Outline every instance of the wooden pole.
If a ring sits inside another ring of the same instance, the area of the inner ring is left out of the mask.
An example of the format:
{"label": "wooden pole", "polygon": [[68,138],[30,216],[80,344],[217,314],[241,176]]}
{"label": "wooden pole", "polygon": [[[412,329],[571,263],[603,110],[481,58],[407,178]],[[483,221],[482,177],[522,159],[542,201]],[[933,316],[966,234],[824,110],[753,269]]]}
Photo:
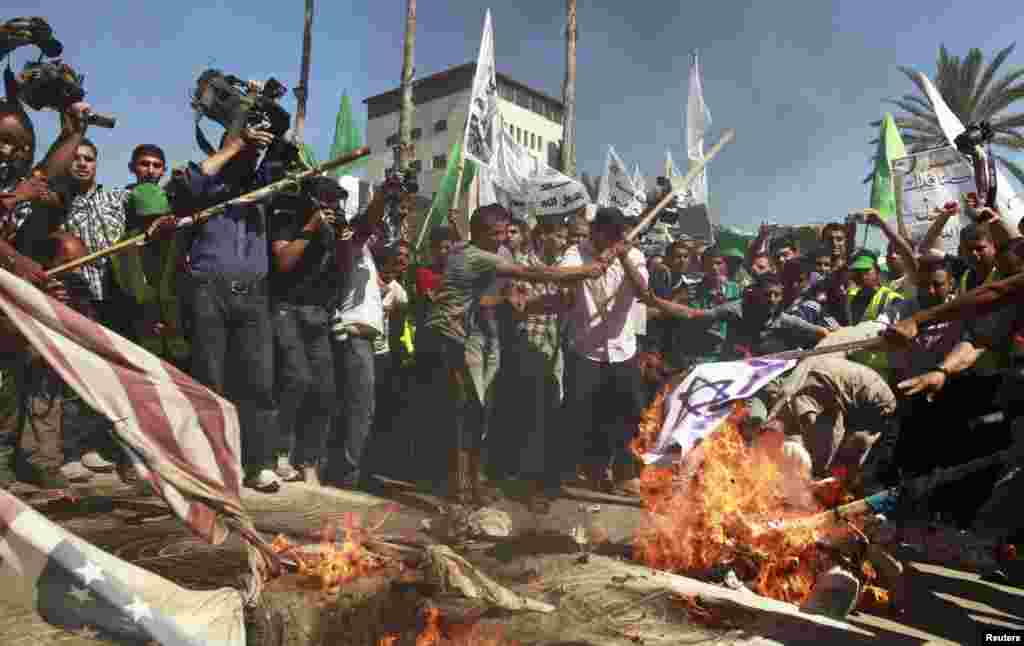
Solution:
{"label": "wooden pole", "polygon": [[416,9],[416,0],[407,0],[407,7],[401,77],[401,105],[399,115],[399,137],[400,149],[397,156],[399,167],[403,172],[415,158],[415,150],[412,140],[412,133],[415,110],[413,92],[414,60],[415,39],[417,20]]}
{"label": "wooden pole", "polygon": [[[735,130],[727,129],[715,144],[701,160],[694,162],[681,182],[663,197],[625,236],[627,242],[633,241],[646,227],[650,225],[661,211],[683,190],[698,176],[707,163],[711,161],[725,145],[735,138]],[[596,311],[591,320],[595,320],[607,315],[607,309],[614,300],[618,291],[599,303],[596,297],[594,299]],[[584,283],[589,288],[590,284],[586,282]]]}
{"label": "wooden pole", "polygon": [[564,174],[570,177],[576,177],[575,130],[575,97],[576,73],[577,19],[576,0],[567,0],[566,53],[566,69],[563,90],[563,102],[564,106],[563,123],[563,131],[561,153],[561,169]]}
{"label": "wooden pole", "polygon": [[[180,219],[178,223],[178,229],[196,225],[223,214],[229,206],[255,203],[268,198],[286,188],[298,185],[302,180],[325,173],[335,168],[369,155],[371,150],[365,146],[315,167],[278,181],[251,192],[205,209],[193,216]],[[47,271],[46,275],[51,278],[97,260],[120,252],[135,246],[141,246],[147,242],[147,235],[143,233],[121,241],[110,246]]]}
{"label": "wooden pole", "polygon": [[305,7],[303,42],[300,75],[300,86],[296,88],[297,106],[294,134],[298,142],[302,143],[306,114],[307,102],[309,94],[308,88],[311,59],[311,38],[314,9],[314,0],[306,0]]}
{"label": "wooden pole", "polygon": [[467,213],[464,217],[459,217],[460,211],[458,206],[462,191],[463,178],[465,167],[465,159],[464,152],[460,145],[460,157],[457,176],[457,182],[450,207],[449,220],[454,219],[450,216],[454,213],[456,217],[452,223],[456,227],[460,240],[469,240],[469,217]]}

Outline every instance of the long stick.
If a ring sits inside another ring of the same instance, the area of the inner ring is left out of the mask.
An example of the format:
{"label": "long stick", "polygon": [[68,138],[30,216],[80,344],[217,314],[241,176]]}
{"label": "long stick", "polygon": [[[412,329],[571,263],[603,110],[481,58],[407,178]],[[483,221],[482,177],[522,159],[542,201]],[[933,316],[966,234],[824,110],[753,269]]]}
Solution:
{"label": "long stick", "polygon": [[297,104],[295,126],[295,135],[298,142],[302,143],[307,103],[309,93],[308,88],[311,59],[311,38],[314,9],[314,0],[306,0],[305,9],[304,29],[299,91],[296,92]]}
{"label": "long stick", "polygon": [[[724,146],[735,138],[735,129],[728,129],[721,135],[719,139],[703,158],[692,166],[677,187],[664,196],[625,236],[627,242],[634,240],[645,228],[649,226],[663,209],[702,172],[707,163],[718,154]],[[597,298],[594,298],[596,313],[591,317],[592,321],[607,315],[607,308],[616,298],[618,290],[607,298],[599,302]],[[591,284],[585,283],[589,289]]]}
{"label": "long stick", "polygon": [[[460,159],[458,169],[456,186],[452,201],[448,208],[458,210],[459,208],[459,201],[461,196],[464,170],[465,170],[465,156],[460,146]],[[459,239],[466,240],[470,237],[466,234],[469,232],[462,228],[463,219],[459,218],[455,223],[458,229]],[[467,213],[465,221],[468,226],[469,215]]]}
{"label": "long stick", "polygon": [[[349,153],[338,157],[313,168],[283,179],[251,192],[205,209],[191,217],[181,218],[178,222],[178,229],[196,225],[223,214],[228,207],[258,202],[267,198],[286,188],[297,185],[303,180],[323,173],[369,155],[371,150],[365,146]],[[56,276],[97,260],[120,252],[135,246],[141,246],[147,242],[147,234],[143,233],[52,269],[45,273],[49,277]]]}
{"label": "long stick", "polygon": [[779,524],[775,529],[783,530],[796,529],[809,529],[819,527],[872,513],[880,513],[891,508],[904,498],[919,499],[927,495],[939,487],[962,479],[974,473],[999,464],[1008,462],[1011,457],[1011,450],[1003,450],[953,467],[937,469],[928,474],[916,477],[904,482],[902,486],[888,489],[872,495],[811,516]]}

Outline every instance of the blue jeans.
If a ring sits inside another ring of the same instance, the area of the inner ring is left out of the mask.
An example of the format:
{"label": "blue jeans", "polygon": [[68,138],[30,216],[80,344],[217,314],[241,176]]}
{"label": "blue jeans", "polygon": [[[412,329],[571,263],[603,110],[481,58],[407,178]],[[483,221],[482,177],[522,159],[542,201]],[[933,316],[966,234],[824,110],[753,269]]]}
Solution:
{"label": "blue jeans", "polygon": [[278,450],[283,453],[291,453],[295,465],[314,464],[326,458],[326,441],[336,398],[334,364],[328,326],[329,312],[325,307],[316,305],[295,305],[280,303],[273,308],[273,321],[279,404],[279,417],[282,443]]}
{"label": "blue jeans", "polygon": [[375,363],[371,339],[350,336],[343,340],[331,339],[335,365],[335,380],[339,405],[332,434],[328,446],[329,454],[326,481],[349,485],[357,483],[364,475],[361,470],[374,419],[375,409]]}
{"label": "blue jeans", "polygon": [[238,407],[241,428],[242,464],[249,473],[274,466],[276,452],[281,447],[277,405],[274,397],[273,334],[269,312],[266,279],[245,282],[228,280],[219,276],[193,276],[191,281],[192,357],[192,376],[211,389],[233,401]]}

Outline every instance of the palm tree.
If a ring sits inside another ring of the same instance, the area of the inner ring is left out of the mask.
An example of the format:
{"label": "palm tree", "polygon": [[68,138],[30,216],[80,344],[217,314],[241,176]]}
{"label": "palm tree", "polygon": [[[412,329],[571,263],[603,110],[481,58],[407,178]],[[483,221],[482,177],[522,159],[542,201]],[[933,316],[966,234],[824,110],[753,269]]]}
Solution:
{"label": "palm tree", "polygon": [[[993,144],[996,151],[1024,151],[1024,113],[1009,113],[1008,109],[1017,101],[1024,98],[1024,82],[1017,83],[1024,75],[1024,68],[1014,69],[997,81],[996,74],[1015,48],[1015,42],[998,52],[988,65],[984,66],[984,57],[980,49],[972,48],[963,60],[955,56],[950,56],[944,45],[940,47],[936,74],[933,78],[936,87],[952,111],[964,125],[986,121],[990,123],[995,133]],[[907,94],[898,99],[888,101],[903,110],[904,114],[896,115],[895,122],[910,153],[948,144],[914,69],[904,66],[898,67],[913,82],[920,94]],[[1019,181],[1024,183],[1024,167],[995,151],[992,156]],[[871,124],[877,131],[880,121]],[[870,143],[877,145],[877,138]]]}

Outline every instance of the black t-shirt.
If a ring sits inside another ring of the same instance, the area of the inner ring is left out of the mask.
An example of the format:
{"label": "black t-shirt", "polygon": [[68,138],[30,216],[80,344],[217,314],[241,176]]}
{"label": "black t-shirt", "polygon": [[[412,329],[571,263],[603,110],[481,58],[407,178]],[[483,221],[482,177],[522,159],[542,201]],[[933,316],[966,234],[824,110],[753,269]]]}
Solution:
{"label": "black t-shirt", "polygon": [[[330,305],[336,300],[340,283],[335,261],[335,240],[332,233],[325,227],[312,237],[296,266],[289,272],[283,272],[273,269],[270,278],[271,295],[275,302],[297,305]],[[309,216],[308,208],[290,201],[280,201],[273,205],[269,220],[271,245],[279,241],[292,241],[299,238]]]}

